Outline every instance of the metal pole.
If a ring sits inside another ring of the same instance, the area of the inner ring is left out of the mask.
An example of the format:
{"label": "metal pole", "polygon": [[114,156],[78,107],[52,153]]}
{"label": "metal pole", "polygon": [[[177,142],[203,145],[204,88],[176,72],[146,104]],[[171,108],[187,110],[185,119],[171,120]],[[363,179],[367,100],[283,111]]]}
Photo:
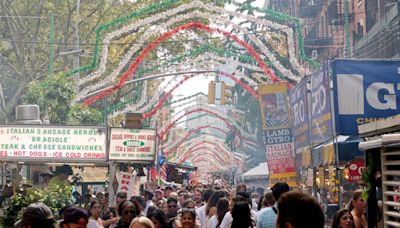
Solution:
{"label": "metal pole", "polygon": [[[200,71],[193,71],[177,72],[164,74],[160,74],[146,77],[130,80],[125,82],[124,85],[125,85],[142,81],[144,81],[158,78],[163,77],[173,76],[185,74],[192,74],[211,73],[219,73],[219,71],[213,70],[202,70]],[[113,86],[110,86],[96,91],[81,97],[79,101],[80,101],[95,95],[107,90],[113,88]]]}
{"label": "metal pole", "polygon": [[349,8],[348,4],[349,4],[348,0],[344,0],[345,4],[344,6],[345,16],[345,31],[346,35],[344,57],[349,57],[350,55],[350,49],[349,51],[350,45],[350,39],[349,22]]}
{"label": "metal pole", "polygon": [[53,14],[50,14],[49,19],[50,26],[49,31],[49,67],[48,66],[49,74],[52,75],[53,75],[54,56],[54,18]]}
{"label": "metal pole", "polygon": [[[80,14],[79,16],[80,6],[80,0],[77,0],[76,13],[75,29],[74,34],[73,43],[74,41],[74,49],[76,52],[73,57],[73,67],[74,69],[78,69],[80,66],[80,61],[79,57],[80,53],[79,51],[80,49],[79,30]],[[78,82],[80,75],[78,70],[76,73],[76,81]],[[79,86],[77,83],[77,95],[79,92]]]}

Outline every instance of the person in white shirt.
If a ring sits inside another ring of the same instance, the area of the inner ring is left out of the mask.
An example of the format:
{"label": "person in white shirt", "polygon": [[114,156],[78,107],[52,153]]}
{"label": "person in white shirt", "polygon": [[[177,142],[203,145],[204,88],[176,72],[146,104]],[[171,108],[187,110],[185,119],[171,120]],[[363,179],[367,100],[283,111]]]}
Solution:
{"label": "person in white shirt", "polygon": [[211,217],[211,218],[208,224],[208,228],[214,228],[219,227],[219,226],[222,222],[223,219],[225,215],[229,210],[229,201],[225,198],[220,198],[217,204],[217,213]]}
{"label": "person in white shirt", "polygon": [[[204,206],[199,207],[196,211],[197,216],[199,219],[201,226],[201,228],[206,228],[207,226],[206,208],[206,204],[202,205]],[[203,192],[203,201],[206,202],[207,202],[210,197],[214,192],[215,191],[211,189],[207,189],[207,190]]]}
{"label": "person in white shirt", "polygon": [[229,205],[229,211],[227,212],[226,213],[219,227],[222,228],[230,228],[231,225],[233,220],[232,216],[231,211],[233,207],[236,202],[247,202],[247,199],[242,196],[238,195],[238,196],[232,198]]}
{"label": "person in white shirt", "polygon": [[152,192],[145,190],[144,193],[145,204],[145,208],[144,208],[143,212],[146,217],[148,209],[151,206],[153,206],[153,201],[152,201],[154,194]]}

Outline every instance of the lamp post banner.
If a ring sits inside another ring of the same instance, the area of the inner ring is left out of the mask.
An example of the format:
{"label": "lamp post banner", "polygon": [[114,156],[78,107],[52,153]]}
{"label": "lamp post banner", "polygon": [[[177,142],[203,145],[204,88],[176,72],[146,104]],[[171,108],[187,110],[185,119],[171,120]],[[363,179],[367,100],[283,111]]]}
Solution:
{"label": "lamp post banner", "polygon": [[318,144],[326,141],[333,138],[332,125],[331,105],[330,92],[330,85],[328,71],[328,66],[325,62],[322,67],[318,71],[314,72],[311,78],[311,140],[312,144]]}
{"label": "lamp post banner", "polygon": [[399,113],[400,97],[400,60],[365,60],[360,61],[352,60],[335,60],[333,63],[333,86],[335,110],[336,132],[342,135],[357,135],[359,125],[379,120]]}
{"label": "lamp post banner", "polygon": [[306,85],[306,81],[303,81],[294,88],[289,91],[289,97],[290,97],[292,121],[293,133],[295,149],[297,151],[301,148],[307,147],[310,143],[309,132],[308,109],[307,100]]}

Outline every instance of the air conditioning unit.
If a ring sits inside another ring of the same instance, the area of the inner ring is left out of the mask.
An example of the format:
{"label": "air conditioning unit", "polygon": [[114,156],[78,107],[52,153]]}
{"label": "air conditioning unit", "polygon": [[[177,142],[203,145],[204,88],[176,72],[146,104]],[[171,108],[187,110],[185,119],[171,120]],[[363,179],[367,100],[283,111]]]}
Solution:
{"label": "air conditioning unit", "polygon": [[316,50],[312,50],[312,53],[311,58],[313,59],[317,59],[318,55],[318,51]]}

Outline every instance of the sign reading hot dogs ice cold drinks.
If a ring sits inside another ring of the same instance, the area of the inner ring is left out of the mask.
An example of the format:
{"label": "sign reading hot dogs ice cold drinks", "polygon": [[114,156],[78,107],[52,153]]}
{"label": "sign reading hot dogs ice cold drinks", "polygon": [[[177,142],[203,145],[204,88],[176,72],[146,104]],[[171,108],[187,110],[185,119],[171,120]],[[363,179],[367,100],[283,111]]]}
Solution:
{"label": "sign reading hot dogs ice cold drinks", "polygon": [[80,161],[91,162],[105,162],[107,158],[106,153],[106,137],[107,129],[104,127],[96,127],[86,126],[82,127],[74,126],[42,126],[20,125],[9,125],[5,126],[0,126],[0,159],[12,161],[43,161],[74,162]]}

